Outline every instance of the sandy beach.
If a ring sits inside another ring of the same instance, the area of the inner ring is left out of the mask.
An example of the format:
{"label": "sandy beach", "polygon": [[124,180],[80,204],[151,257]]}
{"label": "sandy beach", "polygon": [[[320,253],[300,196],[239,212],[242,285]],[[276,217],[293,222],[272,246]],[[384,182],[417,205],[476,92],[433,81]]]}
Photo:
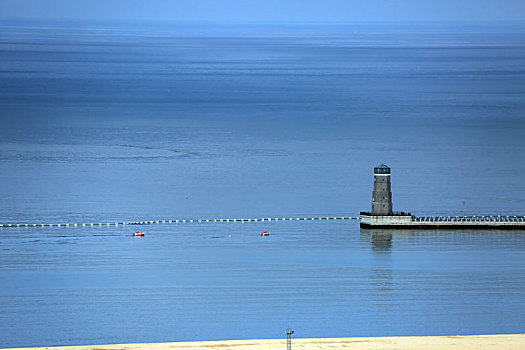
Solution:
{"label": "sandy beach", "polygon": [[[506,335],[485,335],[463,336],[433,336],[391,337],[349,338],[314,338],[292,339],[292,349],[356,349],[360,350],[377,349],[398,349],[411,350],[428,349],[432,350],[453,349],[525,349],[525,334],[510,334]],[[126,344],[50,347],[15,348],[19,350],[61,350],[65,349],[84,350],[146,350],[193,349],[221,350],[228,349],[269,350],[286,349],[286,339],[269,339],[267,340],[242,340],[220,341],[181,342],[161,343]]]}

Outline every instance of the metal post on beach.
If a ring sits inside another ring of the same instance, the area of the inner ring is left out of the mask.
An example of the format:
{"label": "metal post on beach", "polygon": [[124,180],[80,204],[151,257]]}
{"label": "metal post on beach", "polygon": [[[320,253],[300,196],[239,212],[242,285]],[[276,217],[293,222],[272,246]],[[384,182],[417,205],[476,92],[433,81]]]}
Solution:
{"label": "metal post on beach", "polygon": [[291,342],[291,335],[295,332],[292,329],[288,328],[286,329],[287,339],[287,350],[291,350],[292,349]]}

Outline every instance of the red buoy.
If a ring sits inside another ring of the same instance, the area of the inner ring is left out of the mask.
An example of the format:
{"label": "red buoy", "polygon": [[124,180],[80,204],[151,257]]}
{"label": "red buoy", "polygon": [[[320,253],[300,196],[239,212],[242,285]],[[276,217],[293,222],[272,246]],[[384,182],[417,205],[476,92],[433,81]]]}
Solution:
{"label": "red buoy", "polygon": [[261,233],[260,236],[269,236],[269,233],[265,231]]}
{"label": "red buoy", "polygon": [[144,233],[142,232],[138,231],[134,233],[133,236],[136,237],[144,237]]}

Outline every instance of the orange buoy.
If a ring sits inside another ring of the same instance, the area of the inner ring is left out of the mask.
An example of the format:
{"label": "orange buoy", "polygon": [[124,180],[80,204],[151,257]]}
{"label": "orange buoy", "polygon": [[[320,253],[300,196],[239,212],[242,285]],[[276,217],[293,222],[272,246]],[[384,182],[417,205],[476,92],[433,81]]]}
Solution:
{"label": "orange buoy", "polygon": [[261,233],[260,236],[269,236],[269,233],[265,231]]}

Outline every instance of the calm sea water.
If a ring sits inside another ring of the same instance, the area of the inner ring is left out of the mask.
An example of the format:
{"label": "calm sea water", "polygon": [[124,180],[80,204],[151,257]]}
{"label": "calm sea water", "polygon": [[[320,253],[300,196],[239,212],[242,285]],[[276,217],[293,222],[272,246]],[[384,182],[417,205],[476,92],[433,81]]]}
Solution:
{"label": "calm sea water", "polygon": [[[353,216],[370,208],[373,166],[383,162],[392,167],[394,208],[422,215],[489,214],[524,215],[525,205],[525,27],[381,26],[255,26],[77,23],[2,23],[0,29],[0,223],[70,223],[192,218],[322,216]],[[147,237],[133,239],[130,227],[0,229],[0,347],[258,338],[281,338],[289,325],[299,337],[522,333],[525,325],[525,231],[360,231],[357,221],[163,224],[142,227]],[[259,237],[260,231],[270,231],[270,237]]]}

